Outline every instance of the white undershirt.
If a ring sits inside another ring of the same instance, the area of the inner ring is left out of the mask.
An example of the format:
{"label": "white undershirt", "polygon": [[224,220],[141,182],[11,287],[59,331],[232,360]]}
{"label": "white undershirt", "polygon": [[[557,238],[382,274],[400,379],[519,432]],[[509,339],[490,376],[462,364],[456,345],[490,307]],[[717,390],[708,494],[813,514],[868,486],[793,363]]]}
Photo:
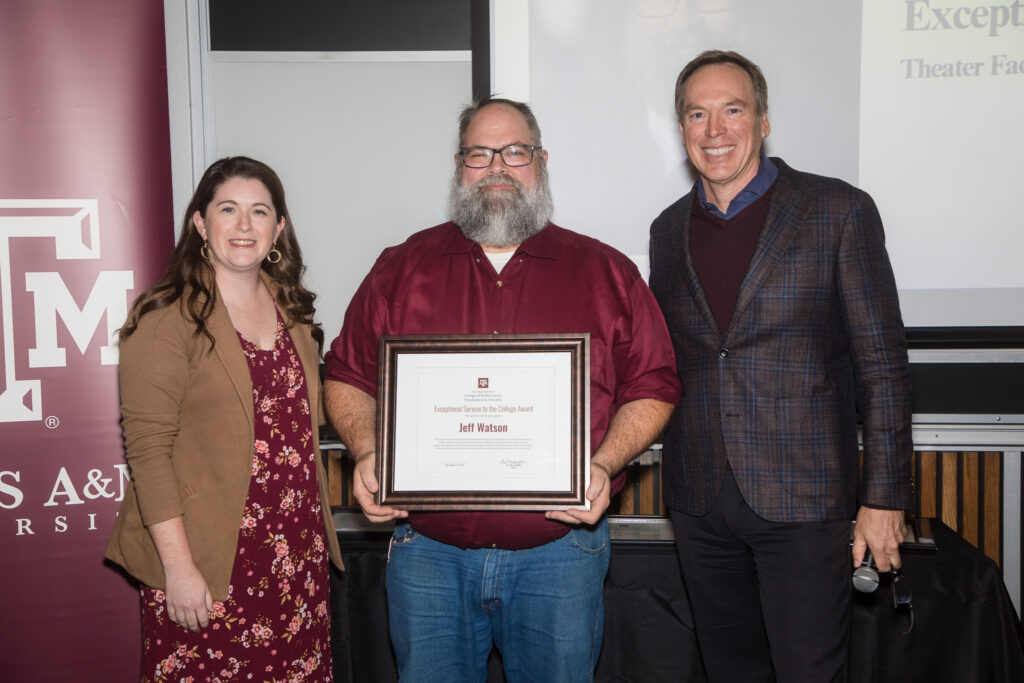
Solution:
{"label": "white undershirt", "polygon": [[509,262],[515,253],[514,249],[513,251],[499,252],[484,252],[492,264],[496,272],[500,274],[505,265]]}

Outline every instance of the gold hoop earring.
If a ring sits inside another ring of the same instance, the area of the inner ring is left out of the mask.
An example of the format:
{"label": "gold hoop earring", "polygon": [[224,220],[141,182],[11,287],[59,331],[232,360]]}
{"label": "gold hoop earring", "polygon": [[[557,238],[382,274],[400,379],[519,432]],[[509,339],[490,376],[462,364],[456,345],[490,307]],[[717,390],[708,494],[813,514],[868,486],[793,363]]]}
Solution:
{"label": "gold hoop earring", "polygon": [[203,258],[209,260],[210,258],[210,253],[207,239],[206,241],[205,239],[200,251]]}
{"label": "gold hoop earring", "polygon": [[268,253],[266,259],[269,263],[274,264],[278,263],[282,259],[282,255],[280,251],[276,248],[276,239],[272,246],[272,249]]}

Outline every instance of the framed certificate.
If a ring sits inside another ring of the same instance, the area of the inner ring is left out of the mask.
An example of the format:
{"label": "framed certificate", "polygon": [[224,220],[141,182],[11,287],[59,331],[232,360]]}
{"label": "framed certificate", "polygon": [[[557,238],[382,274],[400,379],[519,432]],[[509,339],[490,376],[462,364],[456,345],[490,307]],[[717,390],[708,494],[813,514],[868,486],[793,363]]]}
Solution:
{"label": "framed certificate", "polygon": [[377,504],[412,510],[533,510],[590,509],[586,494],[590,474],[589,333],[573,334],[437,335],[385,335],[380,340],[377,409],[377,464],[380,487],[376,495]]}

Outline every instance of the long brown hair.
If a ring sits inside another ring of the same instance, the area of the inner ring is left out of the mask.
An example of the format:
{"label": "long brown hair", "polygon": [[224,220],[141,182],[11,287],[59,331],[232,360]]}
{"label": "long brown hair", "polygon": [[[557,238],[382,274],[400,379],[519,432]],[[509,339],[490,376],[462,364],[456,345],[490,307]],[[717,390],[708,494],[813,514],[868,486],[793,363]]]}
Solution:
{"label": "long brown hair", "polygon": [[133,334],[145,314],[168,306],[180,300],[184,311],[196,325],[195,336],[205,335],[213,346],[214,340],[207,328],[207,322],[215,306],[217,298],[212,265],[202,255],[203,240],[191,221],[196,210],[204,215],[218,188],[232,178],[254,179],[260,181],[270,193],[277,220],[285,217],[285,225],[277,240],[276,247],[282,258],[274,264],[264,260],[261,267],[272,279],[276,301],[283,311],[289,326],[298,323],[308,324],[320,352],[323,345],[323,330],[313,319],[315,295],[303,287],[301,281],[305,268],[286,203],[283,186],[277,174],[268,165],[247,157],[226,157],[213,163],[204,173],[184,215],[181,232],[164,275],[134,301],[125,323],[118,332],[121,341]]}

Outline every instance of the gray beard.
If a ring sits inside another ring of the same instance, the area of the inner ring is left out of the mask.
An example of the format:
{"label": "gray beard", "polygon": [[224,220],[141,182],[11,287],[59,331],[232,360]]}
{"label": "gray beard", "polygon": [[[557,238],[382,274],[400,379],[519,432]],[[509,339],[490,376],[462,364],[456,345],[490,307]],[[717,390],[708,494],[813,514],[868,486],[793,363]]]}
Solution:
{"label": "gray beard", "polygon": [[[462,231],[468,239],[478,244],[499,248],[517,246],[545,228],[553,212],[553,205],[546,167],[541,163],[538,181],[532,189],[524,189],[521,183],[507,175],[486,177],[472,186],[464,186],[461,179],[461,167],[456,167],[449,194],[449,204],[451,219]],[[492,184],[510,184],[515,188],[515,192],[498,197],[489,196],[482,188]]]}

